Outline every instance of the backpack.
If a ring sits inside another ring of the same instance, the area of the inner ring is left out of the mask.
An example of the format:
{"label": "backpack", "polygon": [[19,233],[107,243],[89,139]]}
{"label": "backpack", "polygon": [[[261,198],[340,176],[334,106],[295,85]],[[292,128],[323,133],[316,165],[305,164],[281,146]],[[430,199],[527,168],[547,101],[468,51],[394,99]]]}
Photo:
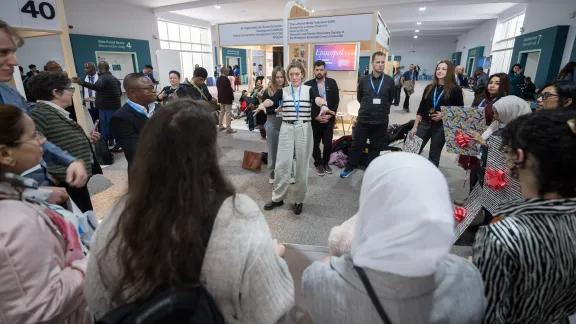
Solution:
{"label": "backpack", "polygon": [[[190,324],[225,324],[224,318],[211,295],[201,284],[188,288],[169,289],[146,300],[138,301],[124,305],[111,311],[96,322],[96,324],[161,324],[165,323]],[[229,196],[227,193],[216,193],[212,201],[211,209],[217,214],[222,204]],[[207,228],[204,232],[209,234],[203,236],[204,241],[208,243],[213,226],[213,221],[209,224],[206,224]]]}

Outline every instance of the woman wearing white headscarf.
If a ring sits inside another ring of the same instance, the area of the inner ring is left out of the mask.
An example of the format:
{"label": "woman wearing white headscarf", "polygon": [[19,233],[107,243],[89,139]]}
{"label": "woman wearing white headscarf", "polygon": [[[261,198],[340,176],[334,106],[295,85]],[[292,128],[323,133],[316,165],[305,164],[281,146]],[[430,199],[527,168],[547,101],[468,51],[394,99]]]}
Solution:
{"label": "woman wearing white headscarf", "polygon": [[432,323],[463,323],[472,324],[481,322],[485,306],[484,287],[478,270],[465,259],[448,253],[454,240],[454,221],[447,182],[442,174],[432,163],[417,155],[409,153],[390,153],[375,159],[365,173],[360,196],[360,206],[352,244],[352,254],[339,257],[333,257],[325,263],[316,262],[306,269],[303,276],[303,290],[310,314],[315,324],[380,323],[384,322],[369,295],[356,267],[362,268],[368,279],[377,299],[391,323],[427,324]]}

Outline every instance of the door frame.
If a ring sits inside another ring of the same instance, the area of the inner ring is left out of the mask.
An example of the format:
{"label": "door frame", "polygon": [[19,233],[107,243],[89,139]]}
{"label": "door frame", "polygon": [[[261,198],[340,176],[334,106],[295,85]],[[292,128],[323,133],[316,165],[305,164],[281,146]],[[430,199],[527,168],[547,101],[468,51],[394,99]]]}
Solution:
{"label": "door frame", "polygon": [[469,63],[470,67],[469,71],[467,71],[467,75],[470,77],[473,73],[475,71],[476,67],[475,68],[476,57],[469,57],[467,63]]}
{"label": "door frame", "polygon": [[[533,77],[532,82],[535,83],[539,65],[541,56],[541,49],[537,49],[533,50],[529,50],[521,51],[518,53],[517,61],[517,65],[521,63],[521,59],[523,54],[527,54],[537,52],[539,53],[538,61],[536,67],[536,71]],[[525,65],[523,68],[523,73],[525,69]]]}
{"label": "door frame", "polygon": [[138,57],[136,52],[123,52],[103,51],[95,51],[95,61],[96,66],[97,66],[99,62],[98,59],[98,54],[96,53],[101,53],[120,54],[131,54],[133,58],[133,66],[134,70],[137,73],[141,72],[138,69]]}

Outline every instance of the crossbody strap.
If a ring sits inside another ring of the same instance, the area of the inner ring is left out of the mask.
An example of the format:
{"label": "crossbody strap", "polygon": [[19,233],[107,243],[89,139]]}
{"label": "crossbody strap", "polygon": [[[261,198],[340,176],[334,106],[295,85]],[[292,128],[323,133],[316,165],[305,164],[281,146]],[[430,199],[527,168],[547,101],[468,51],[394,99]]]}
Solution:
{"label": "crossbody strap", "polygon": [[354,266],[355,269],[358,273],[365,287],[372,302],[376,308],[381,318],[385,324],[391,324],[391,322],[378,299],[372,286],[363,268],[358,267]]}

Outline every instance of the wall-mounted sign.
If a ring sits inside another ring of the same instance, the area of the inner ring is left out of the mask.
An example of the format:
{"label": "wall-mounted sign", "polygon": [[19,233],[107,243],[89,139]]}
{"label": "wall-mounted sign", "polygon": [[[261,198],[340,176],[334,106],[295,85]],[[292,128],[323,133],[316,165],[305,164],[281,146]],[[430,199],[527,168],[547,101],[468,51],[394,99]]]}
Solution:
{"label": "wall-mounted sign", "polygon": [[0,0],[0,20],[3,20],[13,27],[49,30],[60,30],[58,11],[57,9],[56,0]]}
{"label": "wall-mounted sign", "polygon": [[378,19],[377,36],[376,40],[378,44],[379,44],[383,47],[388,50],[390,49],[390,33],[379,14]]}
{"label": "wall-mounted sign", "polygon": [[263,50],[252,50],[252,56],[255,57],[264,57],[265,55],[265,51]]}
{"label": "wall-mounted sign", "polygon": [[289,40],[289,44],[315,43],[318,42],[340,42],[363,41],[367,41],[372,40],[373,14],[362,14],[341,16],[321,17],[294,19],[288,20]]}
{"label": "wall-mounted sign", "polygon": [[338,44],[336,45],[316,45],[315,50],[315,61],[320,60],[324,61],[326,64],[326,70],[331,71],[354,71],[358,68],[356,66],[357,60],[358,46],[355,44]]}
{"label": "wall-mounted sign", "polygon": [[266,45],[283,44],[283,20],[276,20],[274,21],[268,21],[254,22],[240,23],[222,24],[218,25],[219,33],[220,46],[230,46],[234,45],[238,46],[243,45]]}
{"label": "wall-mounted sign", "polygon": [[[397,62],[401,61],[401,56],[394,56],[394,61],[399,61]],[[392,61],[392,56],[389,55],[388,57],[388,61]]]}

